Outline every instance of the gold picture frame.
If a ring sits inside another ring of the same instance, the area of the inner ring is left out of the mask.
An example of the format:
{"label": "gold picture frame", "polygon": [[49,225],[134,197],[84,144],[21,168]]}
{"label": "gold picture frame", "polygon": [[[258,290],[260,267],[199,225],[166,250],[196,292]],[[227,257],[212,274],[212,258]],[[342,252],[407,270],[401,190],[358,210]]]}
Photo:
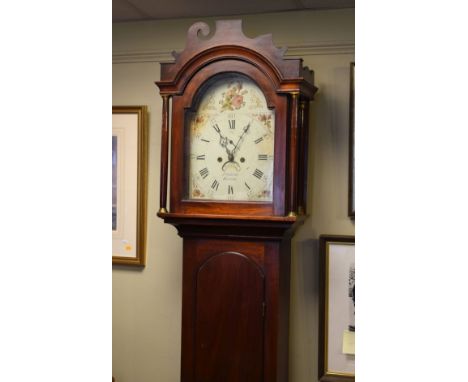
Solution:
{"label": "gold picture frame", "polygon": [[112,234],[113,238],[112,253],[112,264],[146,266],[146,219],[147,197],[147,169],[148,147],[147,106],[112,106]]}
{"label": "gold picture frame", "polygon": [[319,239],[320,285],[320,301],[319,342],[319,381],[324,382],[355,382],[355,365],[354,342],[355,329],[354,314],[355,290],[355,236],[321,235]]}

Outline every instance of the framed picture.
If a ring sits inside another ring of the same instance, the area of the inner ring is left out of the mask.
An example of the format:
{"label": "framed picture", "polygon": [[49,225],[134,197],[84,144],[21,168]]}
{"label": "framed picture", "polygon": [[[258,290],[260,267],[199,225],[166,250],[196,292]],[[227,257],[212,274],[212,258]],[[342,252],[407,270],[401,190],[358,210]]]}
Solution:
{"label": "framed picture", "polygon": [[354,103],[355,93],[354,89],[355,77],[355,64],[353,61],[350,65],[350,94],[349,117],[349,157],[348,198],[348,215],[351,219],[355,219],[355,149],[355,126],[355,116],[354,109],[355,111]]}
{"label": "framed picture", "polygon": [[355,241],[354,236],[343,236],[321,235],[319,241],[320,269],[320,308],[319,351],[319,378],[321,382],[339,382],[355,380],[355,354],[354,347],[355,325]]}
{"label": "framed picture", "polygon": [[113,106],[112,111],[112,237],[113,241],[112,248],[112,264],[118,264],[144,266],[146,258],[146,214],[147,192],[147,110],[146,106]]}

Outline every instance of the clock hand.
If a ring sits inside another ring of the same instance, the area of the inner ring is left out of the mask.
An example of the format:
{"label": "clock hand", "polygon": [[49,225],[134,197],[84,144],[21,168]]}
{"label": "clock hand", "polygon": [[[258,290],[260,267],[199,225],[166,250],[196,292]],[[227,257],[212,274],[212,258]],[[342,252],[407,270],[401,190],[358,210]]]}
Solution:
{"label": "clock hand", "polygon": [[220,143],[221,147],[223,147],[227,149],[228,140],[225,136],[224,138],[220,133]]}
{"label": "clock hand", "polygon": [[[228,156],[228,161],[225,163],[230,162],[234,162],[234,154],[235,146],[233,150],[231,150],[228,148],[228,144],[233,144],[233,142],[226,137],[223,137],[219,131],[218,133],[220,136],[220,143],[221,147],[224,147]],[[224,168],[224,164],[222,168],[223,170]]]}
{"label": "clock hand", "polygon": [[[233,150],[231,150],[228,148],[228,144],[233,144],[233,142],[226,137],[225,137],[221,134],[220,129],[217,124],[214,124],[213,127],[220,137],[220,139],[219,144],[226,150],[228,157],[228,162],[233,162],[234,160]],[[224,169],[224,164],[223,167]]]}
{"label": "clock hand", "polygon": [[228,160],[223,164],[222,168],[223,172],[226,165],[226,164],[231,163],[233,163],[237,166],[235,167],[239,167],[238,163],[234,161],[234,157],[233,150],[232,151],[225,147],[226,151],[228,155]]}
{"label": "clock hand", "polygon": [[227,161],[223,164],[222,168],[223,172],[225,167],[228,163],[230,163],[234,164],[238,172],[240,170],[240,166],[239,165],[234,159],[235,159],[234,155],[237,149],[239,144],[249,129],[250,127],[250,122],[243,128],[243,132],[236,144],[232,150],[229,150],[226,146],[226,150],[228,154],[228,161]]}
{"label": "clock hand", "polygon": [[239,144],[243,138],[245,134],[246,134],[250,127],[250,122],[243,128],[243,132],[235,146],[233,150],[232,151],[233,156],[237,149]]}
{"label": "clock hand", "polygon": [[[226,149],[227,150],[228,150],[227,147],[228,143],[228,138],[223,136],[220,131],[220,129],[217,124],[215,124],[211,127],[213,127],[216,132],[217,132],[220,137],[219,144],[220,142],[221,147],[227,148]],[[228,152],[229,155],[229,150]]]}
{"label": "clock hand", "polygon": [[240,170],[240,166],[239,165],[234,159],[234,148],[233,150],[229,150],[226,146],[225,148],[228,155],[228,160],[224,163],[222,167],[222,171],[224,171],[226,165],[229,164],[234,164],[238,172]]}

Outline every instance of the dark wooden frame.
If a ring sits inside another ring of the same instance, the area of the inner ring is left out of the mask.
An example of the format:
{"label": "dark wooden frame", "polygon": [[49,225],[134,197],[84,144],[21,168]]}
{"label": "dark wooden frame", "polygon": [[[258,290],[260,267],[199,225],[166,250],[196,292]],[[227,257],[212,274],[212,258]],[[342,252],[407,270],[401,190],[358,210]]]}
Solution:
{"label": "dark wooden frame", "polygon": [[330,243],[355,243],[355,236],[331,235],[321,235],[319,239],[319,260],[320,278],[319,282],[320,286],[319,317],[319,362],[318,377],[321,382],[355,382],[355,377],[353,376],[341,375],[337,373],[329,373],[327,369],[327,337],[328,339],[327,309],[328,305],[327,300],[328,295],[327,286],[328,277],[327,272],[327,245]]}
{"label": "dark wooden frame", "polygon": [[348,215],[351,219],[355,220],[355,64],[353,61],[350,65],[350,91],[349,114],[349,155],[348,188]]}
{"label": "dark wooden frame", "polygon": [[148,182],[147,180],[148,172],[147,168],[148,164],[148,132],[147,109],[147,105],[140,105],[136,106],[112,106],[112,114],[137,114],[138,118],[138,136],[137,159],[138,165],[137,174],[137,207],[136,250],[136,257],[112,256],[112,264],[138,266],[145,266],[146,262],[146,234],[147,202],[147,194]]}
{"label": "dark wooden frame", "polygon": [[[171,157],[171,184],[176,186],[170,196],[170,202],[171,210],[195,213],[230,213],[234,208],[246,215],[285,215],[285,202],[284,198],[285,176],[275,176],[285,173],[286,153],[284,143],[286,139],[287,113],[288,100],[285,95],[279,95],[274,92],[270,80],[262,71],[248,63],[236,60],[224,60],[212,64],[199,70],[192,78],[182,95],[173,97],[173,110],[185,109],[186,113],[192,111],[200,87],[218,76],[227,75],[234,73],[246,76],[259,86],[266,98],[268,106],[275,109],[275,134],[275,146],[274,165],[275,171],[273,197],[273,201],[269,203],[261,202],[233,202],[223,201],[189,200],[185,199],[187,187],[186,182],[188,167],[184,158],[186,150],[173,150]],[[173,125],[171,138],[174,143],[175,147],[187,147],[188,129],[185,125],[186,116],[179,113],[173,116]]]}

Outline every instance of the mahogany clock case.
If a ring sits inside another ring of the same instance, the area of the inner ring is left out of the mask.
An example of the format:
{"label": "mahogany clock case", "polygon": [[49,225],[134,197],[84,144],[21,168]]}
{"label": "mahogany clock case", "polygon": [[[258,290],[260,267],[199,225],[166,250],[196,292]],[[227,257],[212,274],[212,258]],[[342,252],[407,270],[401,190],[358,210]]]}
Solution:
{"label": "mahogany clock case", "polygon": [[[195,23],[188,31],[186,48],[175,54],[175,62],[161,64],[161,80],[156,83],[163,99],[161,154],[160,208],[158,214],[167,223],[174,225],[183,239],[183,277],[181,382],[286,382],[288,378],[289,299],[291,239],[295,229],[306,218],[307,138],[308,105],[315,92],[312,72],[302,66],[301,59],[283,59],[284,51],[273,46],[271,34],[251,39],[243,35],[240,20],[217,21],[214,35],[209,38],[200,38],[200,34],[208,35],[209,29],[205,23]],[[248,78],[260,89],[270,110],[275,110],[273,195],[271,201],[254,201],[189,199],[187,192],[187,156],[189,155],[187,118],[196,108],[205,91],[213,82],[234,75]],[[170,206],[167,210],[167,178],[170,152]]]}

